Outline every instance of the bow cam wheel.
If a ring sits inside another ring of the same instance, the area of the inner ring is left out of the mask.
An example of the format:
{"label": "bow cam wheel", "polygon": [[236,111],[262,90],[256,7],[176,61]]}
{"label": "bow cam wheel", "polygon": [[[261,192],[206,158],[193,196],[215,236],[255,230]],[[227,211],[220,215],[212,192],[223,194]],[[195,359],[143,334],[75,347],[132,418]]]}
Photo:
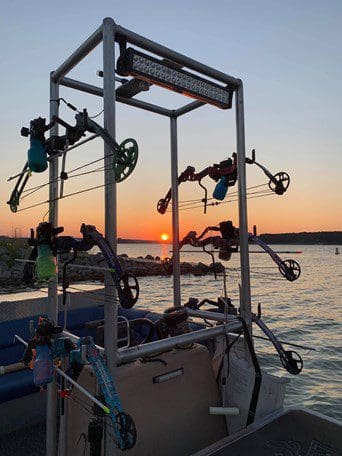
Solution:
{"label": "bow cam wheel", "polygon": [[120,291],[120,299],[122,307],[127,309],[133,307],[137,301],[139,296],[139,284],[137,278],[131,273],[124,273],[120,278],[118,282],[118,287]]}
{"label": "bow cam wheel", "polygon": [[290,259],[286,260],[284,260],[279,267],[279,271],[286,279],[290,281],[294,281],[298,279],[301,273],[301,269],[299,263],[294,260]]}
{"label": "bow cam wheel", "polygon": [[132,138],[128,138],[121,143],[117,155],[114,159],[113,163],[113,167],[115,175],[115,181],[119,183],[125,180],[133,171],[137,163],[138,157],[138,145],[136,141]]}
{"label": "bow cam wheel", "polygon": [[165,214],[167,207],[167,203],[165,199],[163,198],[159,200],[157,204],[157,211],[161,214]]}
{"label": "bow cam wheel", "polygon": [[268,184],[269,188],[275,193],[279,195],[281,195],[285,193],[289,186],[290,182],[290,176],[285,172],[278,172],[278,173],[274,175],[272,179],[271,178]]}

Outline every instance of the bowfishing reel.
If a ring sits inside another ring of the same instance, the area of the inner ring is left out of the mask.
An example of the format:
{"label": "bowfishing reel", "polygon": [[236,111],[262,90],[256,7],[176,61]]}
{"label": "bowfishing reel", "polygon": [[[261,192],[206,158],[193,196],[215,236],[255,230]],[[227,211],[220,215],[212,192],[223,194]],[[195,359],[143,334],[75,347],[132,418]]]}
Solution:
{"label": "bowfishing reel", "polygon": [[46,388],[47,384],[53,382],[53,370],[54,372],[53,361],[54,357],[53,350],[53,339],[61,334],[63,330],[63,328],[54,324],[54,323],[45,316],[40,316],[38,320],[38,324],[35,329],[34,334],[29,340],[26,348],[22,357],[22,360],[25,365],[30,367],[33,371],[33,380],[35,385],[44,389]]}
{"label": "bowfishing reel", "polygon": [[27,164],[30,171],[39,173],[43,172],[47,169],[48,165],[47,158],[48,152],[46,147],[45,132],[49,130],[52,126],[52,124],[46,125],[46,119],[40,117],[35,119],[30,122],[30,128],[23,127],[21,130],[21,135],[25,137],[30,136],[30,147],[28,150],[28,159]]}
{"label": "bowfishing reel", "polygon": [[29,284],[33,282],[34,275],[36,275],[37,281],[40,282],[53,279],[57,274],[55,241],[58,234],[63,232],[64,228],[62,227],[53,228],[51,223],[47,222],[43,222],[38,225],[35,232],[33,228],[31,231],[31,235],[28,241],[28,244],[33,247],[29,259],[29,263],[26,263],[24,270],[24,281]]}
{"label": "bowfishing reel", "polygon": [[[228,192],[229,187],[234,186],[237,180],[237,172],[236,153],[232,153],[233,159],[229,158],[227,160],[221,161],[218,165],[214,163],[214,168],[217,167],[217,172],[208,175],[217,183],[212,196],[217,200],[223,201],[226,196]],[[220,176],[221,173],[225,173],[221,177]]]}
{"label": "bowfishing reel", "polygon": [[51,128],[51,124],[46,125],[46,119],[38,117],[40,118],[35,119],[30,122],[30,128],[23,127],[21,130],[21,135],[25,137],[30,136],[30,146],[27,153],[28,158],[21,172],[17,175],[18,179],[7,203],[10,206],[10,210],[15,214],[19,205],[21,195],[32,172],[40,173],[46,170],[48,165],[47,157],[48,151],[46,147],[45,132]]}

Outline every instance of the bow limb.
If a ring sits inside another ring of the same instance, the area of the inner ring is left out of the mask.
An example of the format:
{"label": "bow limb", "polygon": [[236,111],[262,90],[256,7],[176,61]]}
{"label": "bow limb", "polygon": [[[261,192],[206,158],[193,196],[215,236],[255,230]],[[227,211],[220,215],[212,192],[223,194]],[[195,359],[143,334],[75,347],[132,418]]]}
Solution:
{"label": "bow limb", "polygon": [[254,234],[249,233],[249,239],[253,242],[261,247],[265,252],[269,254],[269,255],[272,259],[278,266],[279,267],[281,266],[282,262],[281,258],[264,242],[257,236],[253,235]]}
{"label": "bow limb", "polygon": [[133,274],[124,272],[117,256],[110,245],[108,241],[104,238],[102,234],[98,232],[94,226],[82,224],[81,232],[84,236],[88,236],[100,249],[111,271],[111,275],[118,293],[120,303],[123,308],[131,308],[137,302],[139,295],[139,284],[137,279]]}
{"label": "bow limb", "polygon": [[265,323],[259,318],[254,314],[252,314],[252,318],[253,322],[257,324],[271,342],[278,353],[281,362],[284,367],[290,374],[295,375],[299,374],[303,368],[303,361],[301,357],[297,352],[291,351],[286,351],[275,335]]}
{"label": "bow limb", "polygon": [[272,259],[277,265],[281,274],[289,281],[294,281],[298,279],[301,273],[301,269],[299,263],[292,259],[282,260],[267,244],[262,241],[259,237],[249,233],[249,239],[253,242],[261,247]]}
{"label": "bow limb", "polygon": [[[161,198],[158,202],[157,207],[157,211],[161,214],[165,214],[166,211],[169,203],[171,200],[172,195],[171,194],[171,188],[170,188],[164,198]],[[196,169],[190,166],[189,166],[179,175],[177,184],[178,186],[182,183],[192,179],[191,178],[192,174],[193,176]]]}
{"label": "bow limb", "polygon": [[[18,178],[15,186],[13,190],[7,203],[9,205],[12,212],[17,212],[17,208],[19,205],[21,195],[26,185],[28,180],[31,175],[31,173],[29,169],[28,162],[26,162],[21,173],[18,176]],[[13,179],[8,179],[11,180]]]}
{"label": "bow limb", "polygon": [[256,155],[255,148],[252,151],[252,158],[246,158],[245,160],[247,164],[254,164],[261,169],[269,180],[268,187],[269,185],[270,190],[279,195],[285,193],[289,186],[290,182],[290,176],[285,172],[279,172],[273,175],[267,168],[259,163],[255,159]]}

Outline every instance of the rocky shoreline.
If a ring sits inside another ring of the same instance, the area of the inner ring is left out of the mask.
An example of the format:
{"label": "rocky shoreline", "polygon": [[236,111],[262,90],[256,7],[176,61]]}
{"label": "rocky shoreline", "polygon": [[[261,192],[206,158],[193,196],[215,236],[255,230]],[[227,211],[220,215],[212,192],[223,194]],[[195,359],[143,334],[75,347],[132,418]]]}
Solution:
{"label": "rocky shoreline", "polygon": [[[28,290],[27,285],[23,281],[23,271],[25,262],[15,261],[15,258],[27,259],[31,249],[19,248],[16,257],[12,259],[6,248],[0,248],[0,293],[7,293]],[[104,271],[82,268],[77,268],[77,265],[84,266],[101,267],[105,268],[107,265],[103,257],[102,253],[90,254],[86,252],[80,252],[73,264],[68,269],[68,280],[70,283],[94,281],[104,281]],[[137,277],[150,276],[164,276],[170,274],[170,269],[159,257],[155,257],[147,254],[145,258],[141,257],[134,258],[129,257],[125,254],[122,254],[118,257],[124,271],[132,273]],[[201,276],[213,273],[213,269],[212,265],[207,265],[201,262],[197,263],[181,262],[181,274],[191,274],[197,276]],[[216,272],[222,272],[223,268],[222,263],[215,263]],[[62,254],[59,258],[61,264],[71,256]],[[62,267],[59,267],[59,277],[61,280]]]}

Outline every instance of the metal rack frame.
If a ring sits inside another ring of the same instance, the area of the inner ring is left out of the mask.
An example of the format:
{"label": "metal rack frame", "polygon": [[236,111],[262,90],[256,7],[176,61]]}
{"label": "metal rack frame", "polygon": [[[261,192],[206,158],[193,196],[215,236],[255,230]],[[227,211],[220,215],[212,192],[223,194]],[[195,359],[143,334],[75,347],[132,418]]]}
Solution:
{"label": "metal rack frame", "polygon": [[[241,286],[240,309],[241,315],[251,327],[251,304],[247,216],[245,156],[244,106],[242,81],[212,68],[124,28],[116,24],[112,18],[105,18],[101,26],[87,39],[54,71],[50,75],[50,119],[59,113],[58,101],[60,85],[103,98],[104,127],[114,139],[116,128],[116,102],[122,103],[168,117],[170,122],[171,180],[172,202],[173,263],[173,297],[174,307],[181,304],[178,200],[178,169],[177,124],[178,118],[204,105],[203,101],[194,101],[174,110],[136,99],[116,96],[115,87],[115,43],[124,38],[127,42],[163,58],[171,60],[175,63],[234,88],[235,96],[236,130],[238,174],[240,252],[241,274]],[[104,348],[110,370],[114,376],[117,362],[136,358],[140,356],[141,349],[126,349],[124,354],[117,350],[117,306],[110,297],[113,293],[110,274],[106,273],[105,284],[105,301],[104,308],[105,330]],[[116,253],[117,237],[116,185],[113,170],[111,166],[111,152],[105,143],[104,148],[105,218],[105,236]],[[103,88],[66,77],[69,72],[101,43],[103,48]],[[57,438],[56,397],[55,384],[50,384],[48,390],[47,427],[47,455],[55,456]],[[54,226],[58,226],[58,155],[50,160],[49,169],[50,186],[49,192],[50,206],[49,220]],[[56,320],[58,312],[57,289],[57,281],[49,284],[49,316]],[[223,327],[207,330],[207,335],[197,334],[186,335],[189,339],[200,340],[207,337],[215,329],[215,335],[230,330],[237,329],[238,325],[236,320]],[[174,346],[173,342],[161,341],[152,343],[155,350],[161,343]],[[50,135],[58,135],[58,125],[55,125]],[[145,352],[153,349],[146,344]],[[111,454],[108,448],[105,454]]]}

